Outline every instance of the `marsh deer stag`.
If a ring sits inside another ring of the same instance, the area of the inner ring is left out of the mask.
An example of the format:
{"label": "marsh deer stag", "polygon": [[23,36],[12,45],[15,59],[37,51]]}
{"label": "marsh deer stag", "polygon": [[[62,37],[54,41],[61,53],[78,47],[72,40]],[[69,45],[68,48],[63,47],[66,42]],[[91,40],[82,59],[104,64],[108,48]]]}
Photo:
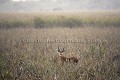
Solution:
{"label": "marsh deer stag", "polygon": [[59,47],[58,46],[58,53],[61,59],[62,65],[65,61],[66,62],[78,63],[78,59],[75,57],[68,57],[70,58],[63,56],[63,52],[65,51],[64,47],[61,51]]}

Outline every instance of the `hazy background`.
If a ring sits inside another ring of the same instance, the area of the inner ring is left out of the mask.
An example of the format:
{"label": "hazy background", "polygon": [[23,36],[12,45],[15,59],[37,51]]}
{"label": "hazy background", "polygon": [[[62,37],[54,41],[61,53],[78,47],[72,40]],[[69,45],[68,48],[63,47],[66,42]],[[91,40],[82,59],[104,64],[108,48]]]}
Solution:
{"label": "hazy background", "polygon": [[120,0],[0,0],[0,11],[74,11],[89,10],[120,10]]}

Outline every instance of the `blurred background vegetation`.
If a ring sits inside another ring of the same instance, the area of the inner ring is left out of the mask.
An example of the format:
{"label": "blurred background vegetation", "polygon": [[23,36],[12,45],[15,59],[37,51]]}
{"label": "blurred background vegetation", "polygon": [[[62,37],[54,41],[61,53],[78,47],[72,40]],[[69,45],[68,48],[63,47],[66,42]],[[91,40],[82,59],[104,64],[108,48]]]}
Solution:
{"label": "blurred background vegetation", "polygon": [[88,13],[86,12],[82,12],[84,13],[71,14],[73,13],[69,14],[61,13],[60,15],[60,13],[57,15],[53,15],[56,13],[49,13],[51,14],[50,16],[48,12],[47,14],[41,13],[42,14],[36,13],[37,14],[27,13],[20,13],[23,15],[18,14],[6,13],[7,14],[1,13],[0,18],[0,28],[16,28],[20,27],[25,28],[27,27],[42,28],[59,27],[66,27],[71,28],[84,27],[88,26],[97,27],[119,27],[120,25],[120,17],[118,12],[111,12],[109,15],[109,12],[102,12],[100,13],[94,12],[94,15],[93,12]]}

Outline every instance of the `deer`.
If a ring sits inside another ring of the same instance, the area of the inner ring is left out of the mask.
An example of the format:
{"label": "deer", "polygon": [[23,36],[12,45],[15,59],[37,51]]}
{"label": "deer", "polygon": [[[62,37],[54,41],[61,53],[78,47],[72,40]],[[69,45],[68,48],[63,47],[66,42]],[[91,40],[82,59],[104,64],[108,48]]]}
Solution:
{"label": "deer", "polygon": [[57,50],[62,63],[63,65],[65,61],[66,62],[78,63],[78,59],[75,57],[67,57],[63,56],[63,54],[65,50],[65,49],[64,47],[61,51],[60,49],[59,46]]}

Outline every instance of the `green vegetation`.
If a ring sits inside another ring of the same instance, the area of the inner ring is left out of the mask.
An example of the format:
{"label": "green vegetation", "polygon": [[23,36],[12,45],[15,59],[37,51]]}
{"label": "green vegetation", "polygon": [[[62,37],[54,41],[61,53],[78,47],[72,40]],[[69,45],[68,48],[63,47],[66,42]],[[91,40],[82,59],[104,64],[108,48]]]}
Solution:
{"label": "green vegetation", "polygon": [[[120,16],[118,14],[114,13],[110,13],[110,16],[108,13],[104,13],[104,12],[100,14],[96,13],[97,14],[87,13],[88,12],[80,14],[79,13],[77,14],[67,14],[69,15],[62,13],[58,15],[53,15],[51,12],[51,15],[45,14],[38,14],[34,15],[32,14],[28,14],[30,15],[26,17],[27,13],[22,14],[21,12],[21,17],[19,17],[20,13],[17,18],[17,14],[13,13],[16,14],[11,16],[16,18],[9,18],[7,15],[8,18],[4,18],[3,16],[7,16],[1,13],[2,15],[0,17],[0,28],[14,28],[21,27],[25,28],[28,27],[43,28],[58,27],[66,27],[70,28],[83,27],[89,26],[98,27],[119,27],[120,25]],[[89,15],[86,14],[91,14]]]}

